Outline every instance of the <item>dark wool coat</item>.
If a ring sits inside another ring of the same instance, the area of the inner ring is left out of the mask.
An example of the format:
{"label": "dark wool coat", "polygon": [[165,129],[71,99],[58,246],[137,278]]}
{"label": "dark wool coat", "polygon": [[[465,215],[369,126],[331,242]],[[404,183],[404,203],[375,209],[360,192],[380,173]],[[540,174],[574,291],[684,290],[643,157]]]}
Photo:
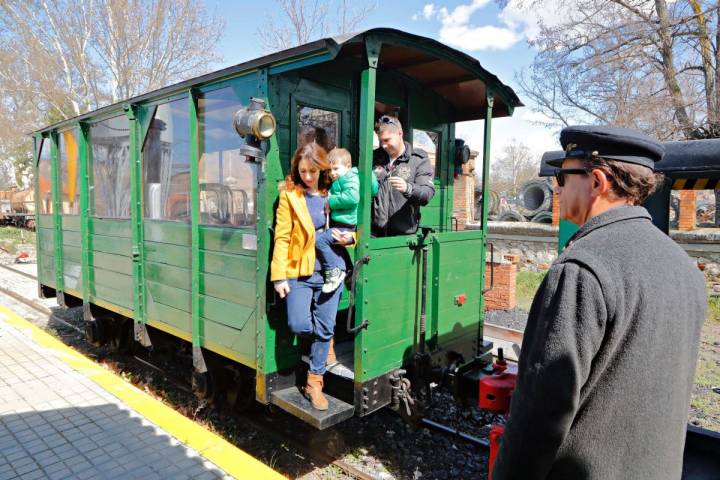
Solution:
{"label": "dark wool coat", "polygon": [[521,352],[517,383],[512,399],[510,416],[493,473],[493,480],[520,479],[648,479],[680,479],[690,394],[692,388],[701,327],[706,315],[707,301],[703,275],[679,246],[653,225],[645,208],[627,206],[612,209],[587,221],[571,239],[571,243],[552,265],[532,303]]}
{"label": "dark wool coat", "polygon": [[[430,162],[426,152],[420,149],[414,149],[409,143],[405,141],[405,150],[401,156],[397,158],[390,168],[388,154],[381,148],[375,149],[373,157],[373,168],[378,180],[379,187],[377,195],[373,200],[373,212],[372,219],[374,235],[385,236],[411,234],[416,232],[419,224],[420,214],[420,207],[428,204],[435,192],[433,180],[434,176],[434,168]],[[403,178],[409,185],[409,190],[403,194],[390,186],[388,179],[391,175]]]}

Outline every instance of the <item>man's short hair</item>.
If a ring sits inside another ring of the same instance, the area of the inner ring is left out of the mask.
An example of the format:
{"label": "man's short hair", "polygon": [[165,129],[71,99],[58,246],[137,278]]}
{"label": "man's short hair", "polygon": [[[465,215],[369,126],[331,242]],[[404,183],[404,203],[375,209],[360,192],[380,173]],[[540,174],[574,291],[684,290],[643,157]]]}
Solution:
{"label": "man's short hair", "polygon": [[396,117],[388,115],[382,115],[378,120],[375,125],[375,131],[379,134],[388,131],[395,133],[396,132],[402,131],[402,126],[400,120]]}
{"label": "man's short hair", "polygon": [[331,165],[334,164],[339,163],[343,165],[348,168],[352,168],[352,162],[350,153],[347,149],[343,148],[336,147],[329,152],[327,158]]}
{"label": "man's short hair", "polygon": [[656,189],[660,185],[664,182],[664,175],[655,173],[648,167],[641,165],[597,157],[585,158],[583,162],[586,168],[591,169],[597,169],[603,171],[607,176],[611,178],[611,191],[615,196],[626,200],[632,205],[641,205]]}

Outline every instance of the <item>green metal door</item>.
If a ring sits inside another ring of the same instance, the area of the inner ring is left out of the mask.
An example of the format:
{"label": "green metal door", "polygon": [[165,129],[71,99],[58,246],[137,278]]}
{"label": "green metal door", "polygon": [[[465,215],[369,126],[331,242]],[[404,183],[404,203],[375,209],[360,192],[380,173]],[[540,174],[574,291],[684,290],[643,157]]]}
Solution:
{"label": "green metal door", "polygon": [[[352,121],[352,95],[349,82],[345,82],[348,88],[342,88],[337,78],[328,78],[332,83],[325,83],[317,79],[309,79],[295,72],[270,77],[270,101],[274,114],[278,121],[277,140],[282,174],[273,179],[269,179],[268,189],[273,190],[276,196],[279,184],[289,172],[291,160],[295,150],[306,142],[314,141],[329,150],[335,147],[347,148],[353,156],[353,163],[357,163],[357,157],[353,147],[352,133],[355,128]],[[287,328],[285,302],[275,298],[272,286],[268,285],[268,302],[270,306],[268,313],[268,324],[265,341],[264,373],[269,374],[293,367],[298,360],[296,339]],[[344,313],[340,313],[337,318],[339,324],[345,321]],[[347,304],[346,298],[341,304],[341,308]]]}

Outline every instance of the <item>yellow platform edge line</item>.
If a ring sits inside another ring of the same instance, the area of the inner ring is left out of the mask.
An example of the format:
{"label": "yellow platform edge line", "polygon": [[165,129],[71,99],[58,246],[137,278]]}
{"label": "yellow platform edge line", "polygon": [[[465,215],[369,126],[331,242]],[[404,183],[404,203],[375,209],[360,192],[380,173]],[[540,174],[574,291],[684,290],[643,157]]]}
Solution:
{"label": "yellow platform edge line", "polygon": [[218,435],[206,429],[154,398],[60,341],[8,308],[0,305],[0,314],[9,325],[28,332],[33,341],[45,348],[53,351],[59,359],[121,400],[129,407],[185,444],[193,448],[204,458],[212,462],[228,474],[240,479],[282,479],[286,478],[247,453],[228,442]]}

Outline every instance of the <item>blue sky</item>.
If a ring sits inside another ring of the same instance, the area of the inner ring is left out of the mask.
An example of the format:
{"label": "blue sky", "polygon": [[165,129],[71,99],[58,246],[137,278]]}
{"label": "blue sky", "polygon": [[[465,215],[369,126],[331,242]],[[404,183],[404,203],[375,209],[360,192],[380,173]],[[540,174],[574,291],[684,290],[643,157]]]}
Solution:
{"label": "blue sky", "polygon": [[[493,157],[497,158],[505,145],[521,139],[537,156],[546,150],[558,148],[557,131],[534,125],[531,121],[540,118],[518,88],[515,78],[518,71],[530,64],[535,53],[526,41],[536,33],[536,18],[533,12],[521,11],[519,0],[510,0],[503,10],[492,0],[424,1],[403,0],[394,2],[378,1],[378,5],[363,24],[363,28],[384,27],[393,28],[436,39],[476,57],[483,66],[513,88],[527,106],[517,110],[512,119],[500,119],[493,124]],[[269,15],[276,13],[277,5],[274,0],[264,0],[265,8],[259,8],[257,3],[237,0],[207,0],[207,7],[216,11],[226,20],[226,27],[220,46],[224,66],[240,63],[264,54],[256,34],[257,26],[265,23]],[[467,122],[458,127],[458,135],[469,141],[472,147],[479,150],[482,145],[482,124],[478,122]]]}

